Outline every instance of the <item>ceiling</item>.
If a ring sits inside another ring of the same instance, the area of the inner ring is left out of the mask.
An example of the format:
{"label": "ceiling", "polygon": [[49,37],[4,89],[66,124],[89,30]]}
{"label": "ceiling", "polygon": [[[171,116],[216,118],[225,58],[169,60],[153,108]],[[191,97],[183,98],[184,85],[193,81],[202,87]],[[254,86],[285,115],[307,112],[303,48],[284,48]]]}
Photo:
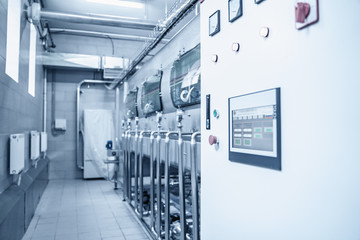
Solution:
{"label": "ceiling", "polygon": [[[47,11],[80,14],[89,14],[107,17],[114,17],[132,21],[147,22],[156,24],[160,19],[164,19],[166,10],[174,4],[175,0],[126,0],[126,2],[135,3],[139,3],[143,6],[137,8],[120,6],[103,3],[109,1],[109,3],[115,2],[125,2],[122,0],[47,0],[42,0],[43,6],[42,10]],[[101,26],[82,24],[76,24],[67,22],[53,21],[48,21],[50,28],[60,28],[93,31],[135,35],[144,36],[148,36],[151,32],[147,30],[141,30],[127,29],[116,27]]]}

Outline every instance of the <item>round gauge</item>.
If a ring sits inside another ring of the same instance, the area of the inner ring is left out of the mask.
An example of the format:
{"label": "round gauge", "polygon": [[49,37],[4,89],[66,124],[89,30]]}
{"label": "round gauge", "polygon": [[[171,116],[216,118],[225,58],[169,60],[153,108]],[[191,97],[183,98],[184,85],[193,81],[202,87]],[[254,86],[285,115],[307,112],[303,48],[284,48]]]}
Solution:
{"label": "round gauge", "polygon": [[242,0],[229,0],[228,3],[228,16],[229,22],[233,22],[234,21],[240,17],[241,17],[243,13],[242,4]]}

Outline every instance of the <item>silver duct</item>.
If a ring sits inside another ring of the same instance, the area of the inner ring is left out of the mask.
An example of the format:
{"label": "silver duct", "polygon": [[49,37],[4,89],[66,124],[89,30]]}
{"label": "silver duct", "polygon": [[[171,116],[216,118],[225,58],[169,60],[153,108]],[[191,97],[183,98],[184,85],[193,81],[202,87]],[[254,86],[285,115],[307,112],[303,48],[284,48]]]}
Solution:
{"label": "silver duct", "polygon": [[41,10],[40,15],[41,20],[50,20],[67,22],[83,24],[89,24],[107,26],[119,27],[126,28],[146,30],[153,30],[156,24],[147,22],[133,21],[125,20],[120,18],[112,17],[102,17],[92,14],[76,14],[72,13],[54,12]]}

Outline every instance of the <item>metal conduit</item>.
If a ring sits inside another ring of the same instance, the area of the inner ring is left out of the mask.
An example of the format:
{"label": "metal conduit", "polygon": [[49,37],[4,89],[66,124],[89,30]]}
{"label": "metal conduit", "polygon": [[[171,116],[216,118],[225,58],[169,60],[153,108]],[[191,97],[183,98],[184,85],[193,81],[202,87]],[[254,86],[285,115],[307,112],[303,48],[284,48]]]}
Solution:
{"label": "metal conduit", "polygon": [[[50,33],[55,34],[67,34],[72,35],[85,36],[101,38],[109,38],[119,40],[135,41],[140,42],[144,42],[150,40],[154,40],[155,38],[146,37],[142,36],[131,35],[119,34],[102,32],[88,31],[84,30],[72,29],[52,28],[51,27]],[[167,39],[162,39],[161,43],[167,43],[171,40]]]}
{"label": "metal conduit", "polygon": [[129,77],[131,73],[135,70],[137,65],[141,63],[144,58],[157,46],[172,28],[181,20],[183,16],[187,14],[192,8],[194,6],[198,3],[198,0],[188,0],[188,2],[183,5],[183,6],[179,8],[178,14],[165,26],[153,42],[152,42],[134,59],[132,63],[122,76],[117,79],[112,83],[110,84],[110,88],[112,89],[116,87],[120,82],[122,82]]}
{"label": "metal conduit", "polygon": [[111,26],[116,27],[136,29],[145,30],[152,30],[156,27],[155,23],[136,21],[125,20],[120,18],[112,17],[104,17],[92,14],[79,14],[71,13],[57,12],[47,11],[41,10],[40,15],[42,20],[50,20],[67,22],[83,24],[89,24],[105,26]]}

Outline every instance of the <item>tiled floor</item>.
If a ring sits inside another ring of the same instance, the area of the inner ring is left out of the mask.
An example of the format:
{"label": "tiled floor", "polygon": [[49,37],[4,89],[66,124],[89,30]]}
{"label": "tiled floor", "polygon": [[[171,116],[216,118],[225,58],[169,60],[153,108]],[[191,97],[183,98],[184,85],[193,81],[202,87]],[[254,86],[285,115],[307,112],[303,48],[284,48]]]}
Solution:
{"label": "tiled floor", "polygon": [[120,189],[117,194],[113,189],[113,184],[103,180],[65,180],[63,181],[50,181],[43,195],[34,217],[32,220],[23,240],[99,240],[146,240],[150,239],[135,218],[131,211],[122,200]]}

